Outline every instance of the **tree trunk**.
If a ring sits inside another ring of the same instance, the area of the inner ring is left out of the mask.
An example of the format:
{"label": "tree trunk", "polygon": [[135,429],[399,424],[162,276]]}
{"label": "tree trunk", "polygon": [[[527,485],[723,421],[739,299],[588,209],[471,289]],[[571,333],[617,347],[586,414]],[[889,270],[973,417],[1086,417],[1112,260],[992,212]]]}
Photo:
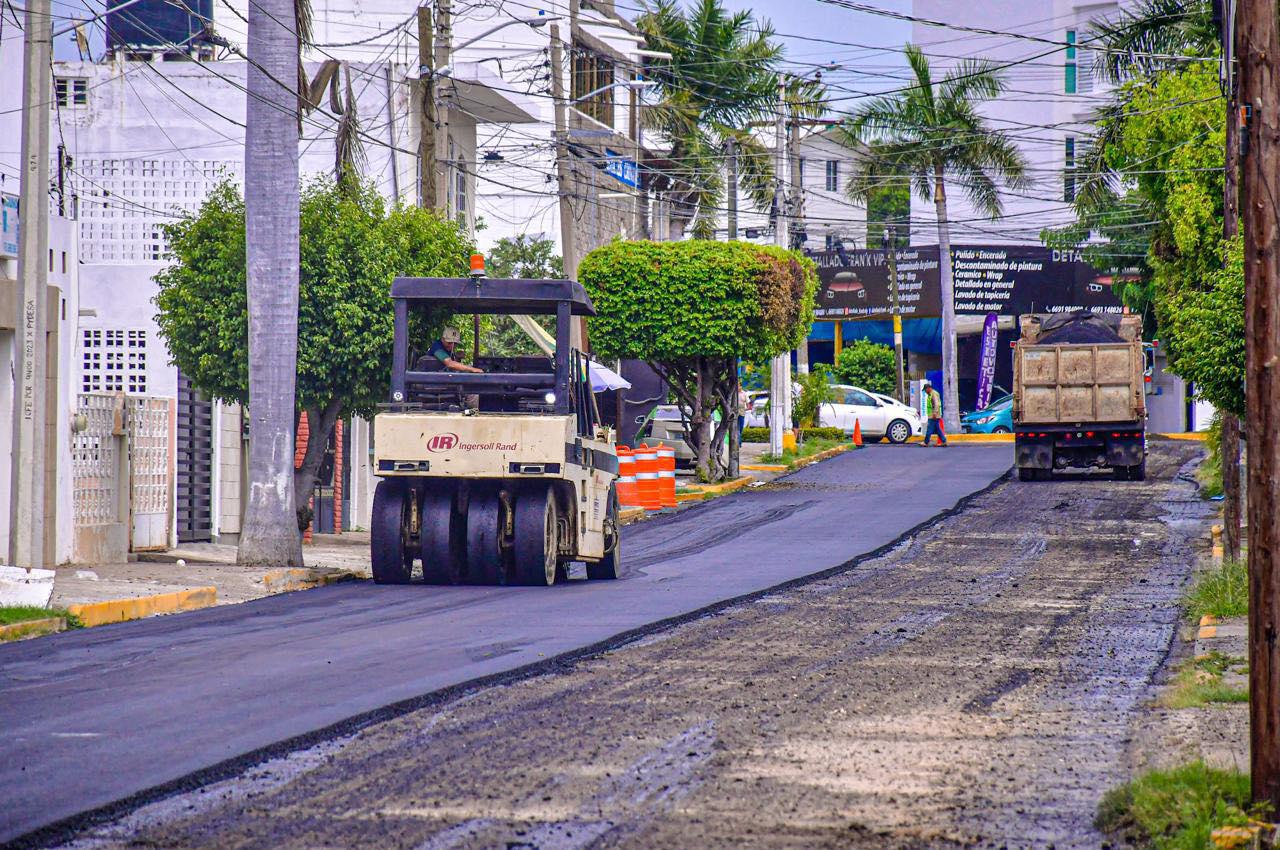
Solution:
{"label": "tree trunk", "polygon": [[1241,552],[1241,542],[1240,538],[1242,514],[1240,463],[1241,446],[1240,437],[1240,421],[1234,414],[1224,413],[1222,419],[1220,452],[1224,494],[1223,529],[1224,554],[1227,559],[1239,560]]}
{"label": "tree trunk", "polygon": [[1280,634],[1280,499],[1280,367],[1280,226],[1276,199],[1280,197],[1280,76],[1280,31],[1275,0],[1240,0],[1236,36],[1240,104],[1252,106],[1243,161],[1242,199],[1244,246],[1247,423],[1250,725],[1251,788],[1254,801],[1269,803],[1273,812],[1280,810]]}
{"label": "tree trunk", "polygon": [[737,416],[744,415],[746,411],[739,409],[740,383],[737,358],[733,358],[730,364],[732,376],[730,392],[732,403],[727,407],[730,411],[729,452],[727,475],[732,481],[740,476],[740,470],[741,433],[738,427]]}
{"label": "tree trunk", "polygon": [[307,445],[301,465],[295,470],[293,482],[296,508],[297,523],[300,531],[306,527],[302,519],[307,513],[307,501],[318,482],[318,475],[342,405],[335,399],[324,408],[310,408],[306,411],[309,429]]}
{"label": "tree trunk", "polygon": [[695,400],[692,416],[692,427],[695,431],[696,455],[696,470],[700,479],[706,481],[713,480],[710,458],[710,417],[707,403],[705,358],[700,357],[696,359]]}
{"label": "tree trunk", "polygon": [[960,429],[956,356],[957,344],[952,260],[943,168],[939,165],[935,169],[934,197],[938,228],[939,274],[941,301],[941,322],[943,381],[943,409],[945,430],[952,434],[959,433]]}
{"label": "tree trunk", "polygon": [[245,178],[250,424],[249,497],[238,553],[238,563],[269,566],[296,566],[303,562],[296,520],[293,480],[295,392],[299,266],[298,93],[287,89],[279,82],[296,80],[298,50],[293,0],[261,0],[249,6]]}

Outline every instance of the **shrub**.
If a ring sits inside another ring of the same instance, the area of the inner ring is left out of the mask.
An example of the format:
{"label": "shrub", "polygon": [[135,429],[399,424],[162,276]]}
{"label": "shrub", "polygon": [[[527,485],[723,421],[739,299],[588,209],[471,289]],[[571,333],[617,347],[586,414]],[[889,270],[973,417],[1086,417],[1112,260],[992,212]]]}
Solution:
{"label": "shrub", "polygon": [[1107,792],[1100,803],[1095,823],[1098,829],[1127,843],[1140,847],[1167,850],[1199,850],[1210,846],[1210,834],[1217,827],[1232,825],[1245,826],[1251,815],[1260,814],[1250,804],[1250,782],[1247,774],[1211,768],[1198,761],[1169,770],[1150,772],[1131,782]]}
{"label": "shrub", "polygon": [[1208,615],[1220,618],[1243,616],[1248,613],[1248,570],[1246,561],[1224,561],[1220,566],[1200,574],[1187,592],[1184,602],[1188,616],[1197,621],[1203,616]]}
{"label": "shrub", "polygon": [[858,340],[843,348],[834,365],[833,372],[840,383],[851,384],[872,392],[889,394],[894,392],[896,385],[896,368],[894,351],[891,347],[870,342],[866,340]]}
{"label": "shrub", "polygon": [[846,439],[846,434],[842,429],[830,427],[811,427],[801,429],[801,436],[802,440],[816,439],[842,441]]}
{"label": "shrub", "polygon": [[761,427],[747,427],[743,429],[742,438],[742,443],[767,443],[770,438],[769,429]]}

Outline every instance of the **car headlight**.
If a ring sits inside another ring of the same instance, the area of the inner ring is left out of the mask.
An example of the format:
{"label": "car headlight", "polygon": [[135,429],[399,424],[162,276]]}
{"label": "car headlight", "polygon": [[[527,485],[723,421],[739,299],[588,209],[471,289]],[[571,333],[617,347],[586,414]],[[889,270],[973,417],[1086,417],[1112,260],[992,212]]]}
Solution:
{"label": "car headlight", "polygon": [[974,424],[988,424],[996,418],[995,416],[986,416],[973,420]]}

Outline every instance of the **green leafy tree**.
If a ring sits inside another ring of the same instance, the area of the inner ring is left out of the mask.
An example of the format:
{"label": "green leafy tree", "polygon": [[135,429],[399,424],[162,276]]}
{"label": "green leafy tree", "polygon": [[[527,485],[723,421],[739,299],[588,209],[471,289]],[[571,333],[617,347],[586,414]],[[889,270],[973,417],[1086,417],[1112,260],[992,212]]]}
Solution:
{"label": "green leafy tree", "polygon": [[896,247],[905,248],[910,246],[910,193],[909,178],[901,178],[897,185],[884,185],[869,193],[866,203],[867,227],[866,248],[881,248],[883,235],[887,226],[894,226],[894,243]]}
{"label": "green leafy tree", "polygon": [[[296,412],[306,411],[311,435],[303,464],[293,473],[298,510],[302,515],[336,420],[349,416],[371,417],[389,389],[394,317],[389,282],[398,275],[465,276],[471,243],[456,225],[417,207],[388,206],[370,185],[340,187],[333,181],[321,178],[302,191],[300,210],[300,296],[297,312]],[[157,323],[175,363],[197,387],[216,399],[249,405],[244,204],[235,186],[225,182],[212,192],[195,215],[165,228],[175,261],[156,275]]]}
{"label": "green leafy tree", "polygon": [[711,447],[721,445],[731,427],[736,427],[737,359],[763,361],[794,348],[805,338],[812,322],[817,276],[813,262],[796,252],[746,243],[693,240],[678,242],[618,241],[592,251],[580,264],[579,277],[600,314],[589,322],[593,350],[603,358],[641,358],[665,379],[687,417],[688,437],[700,475],[713,481],[724,477],[729,468]]}
{"label": "green leafy tree", "polygon": [[812,428],[818,425],[821,405],[831,401],[834,397],[834,392],[830,384],[830,377],[825,364],[816,364],[809,373],[796,376],[796,381],[801,389],[793,407],[793,417],[797,428]]}
{"label": "green leafy tree", "polygon": [[893,348],[865,340],[856,340],[842,349],[833,368],[834,375],[840,383],[849,384],[877,393],[894,394],[896,387],[896,362]]}
{"label": "green leafy tree", "polygon": [[999,183],[1016,190],[1027,186],[1025,161],[1017,147],[1004,135],[990,127],[977,108],[981,102],[995,98],[1004,91],[1003,77],[995,64],[984,60],[963,60],[937,81],[923,52],[915,45],[907,45],[905,53],[912,72],[912,85],[898,93],[872,99],[849,116],[842,126],[846,144],[866,150],[866,155],[858,160],[847,188],[851,198],[866,203],[875,192],[900,185],[906,174],[920,197],[935,204],[939,242],[944,386],[943,399],[947,430],[959,432],[954,294],[947,199],[947,183],[960,188],[977,210],[995,220],[1002,211]]}
{"label": "green leafy tree", "polygon": [[[691,233],[697,238],[712,239],[719,212],[723,209],[726,187],[721,172],[724,154],[730,143],[736,147],[741,187],[758,207],[768,209],[775,196],[773,154],[750,129],[751,122],[773,121],[778,109],[778,82],[783,50],[768,22],[755,20],[749,11],[728,13],[721,0],[696,0],[688,6],[675,0],[657,0],[635,23],[653,50],[670,53],[672,58],[653,60],[646,65],[645,77],[654,83],[656,99],[643,110],[647,124],[670,142],[668,175],[672,180],[677,211],[692,220]],[[796,116],[817,118],[824,110],[825,90],[816,83],[792,80],[786,95]]]}
{"label": "green leafy tree", "polygon": [[[498,240],[486,256],[486,269],[492,278],[535,279],[560,279],[564,277],[562,258],[557,252],[554,241],[541,235],[520,234],[514,237],[504,237]],[[481,351],[490,356],[517,356],[542,354],[541,350],[511,317],[502,315],[486,315],[480,317],[481,329]],[[554,318],[533,315],[533,320],[554,337]]]}

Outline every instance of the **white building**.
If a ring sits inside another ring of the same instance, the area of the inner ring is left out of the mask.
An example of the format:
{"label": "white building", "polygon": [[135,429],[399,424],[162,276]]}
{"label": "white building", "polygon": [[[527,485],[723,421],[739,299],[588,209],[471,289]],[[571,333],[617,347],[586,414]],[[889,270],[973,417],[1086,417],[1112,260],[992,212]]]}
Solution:
{"label": "white building", "polygon": [[[1003,217],[994,223],[973,208],[960,190],[947,195],[953,243],[1038,243],[1041,229],[1066,225],[1074,220],[1071,204],[1074,188],[1068,172],[1074,167],[1077,149],[1090,130],[1090,118],[1095,108],[1108,101],[1106,82],[1096,77],[1088,44],[1090,21],[1113,17],[1127,4],[1113,0],[996,0],[961,5],[947,0],[914,0],[911,13],[918,18],[1001,33],[993,36],[914,22],[911,40],[928,55],[936,79],[961,61],[978,56],[1001,66],[1007,89],[1002,96],[980,107],[991,127],[1013,138],[1026,159],[1030,185],[1021,191],[1002,191]],[[912,197],[913,244],[936,243],[935,215],[932,203]]]}

